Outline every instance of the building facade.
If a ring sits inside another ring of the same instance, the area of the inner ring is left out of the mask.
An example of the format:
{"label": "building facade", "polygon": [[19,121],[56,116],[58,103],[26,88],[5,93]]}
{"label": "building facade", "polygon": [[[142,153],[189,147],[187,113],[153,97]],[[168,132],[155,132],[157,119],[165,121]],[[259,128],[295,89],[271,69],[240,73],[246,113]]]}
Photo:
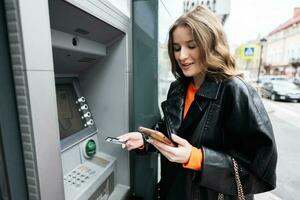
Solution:
{"label": "building facade", "polygon": [[279,71],[280,74],[284,74],[289,77],[298,76],[300,75],[300,18],[300,7],[296,7],[298,8],[294,8],[294,13],[293,17],[284,23],[279,26],[275,29],[266,37],[267,41],[264,46],[263,59],[262,57],[263,63],[262,61],[263,66],[267,73],[271,74],[275,72]]}
{"label": "building facade", "polygon": [[228,17],[230,12],[230,0],[184,0],[183,5],[183,13],[185,13],[187,12],[194,7],[198,5],[203,5],[207,7],[212,11],[217,14],[223,24],[224,24]]}

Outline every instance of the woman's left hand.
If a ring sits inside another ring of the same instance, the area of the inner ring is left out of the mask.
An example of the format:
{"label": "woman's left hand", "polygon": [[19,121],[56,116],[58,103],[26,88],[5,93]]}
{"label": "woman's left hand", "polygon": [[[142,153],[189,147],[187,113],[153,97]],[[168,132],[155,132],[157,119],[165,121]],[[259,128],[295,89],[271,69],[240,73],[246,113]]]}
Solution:
{"label": "woman's left hand", "polygon": [[169,161],[179,163],[187,163],[189,159],[191,154],[192,146],[188,141],[174,134],[172,134],[172,140],[179,145],[177,147],[173,147],[160,142],[153,139],[150,139],[149,142],[150,143],[166,157]]}

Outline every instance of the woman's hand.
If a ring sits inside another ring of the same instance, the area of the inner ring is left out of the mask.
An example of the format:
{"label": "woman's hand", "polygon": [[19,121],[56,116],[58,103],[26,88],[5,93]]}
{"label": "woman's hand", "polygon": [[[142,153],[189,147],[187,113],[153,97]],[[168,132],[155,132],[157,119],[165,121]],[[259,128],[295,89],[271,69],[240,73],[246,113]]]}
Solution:
{"label": "woman's hand", "polygon": [[131,150],[142,147],[144,144],[143,137],[141,133],[139,132],[129,132],[129,133],[122,135],[118,137],[119,141],[124,143],[123,145],[122,143],[122,148],[127,148],[127,150]]}
{"label": "woman's hand", "polygon": [[179,145],[176,147],[172,147],[168,145],[162,143],[153,139],[149,139],[148,142],[155,146],[157,150],[159,150],[169,161],[179,163],[183,163],[181,164],[187,163],[190,157],[192,149],[192,145],[186,140],[174,134],[172,134],[172,140]]}

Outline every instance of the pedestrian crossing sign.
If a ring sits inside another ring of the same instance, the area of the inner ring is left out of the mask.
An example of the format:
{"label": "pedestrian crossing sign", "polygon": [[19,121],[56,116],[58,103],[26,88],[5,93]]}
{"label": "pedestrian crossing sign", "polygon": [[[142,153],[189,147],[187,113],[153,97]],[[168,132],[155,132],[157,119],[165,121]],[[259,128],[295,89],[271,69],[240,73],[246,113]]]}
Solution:
{"label": "pedestrian crossing sign", "polygon": [[251,60],[256,59],[257,52],[258,50],[258,46],[256,45],[243,45],[241,49],[241,58],[245,60]]}
{"label": "pedestrian crossing sign", "polygon": [[246,47],[244,51],[244,55],[247,56],[254,56],[254,54],[255,48],[253,47]]}

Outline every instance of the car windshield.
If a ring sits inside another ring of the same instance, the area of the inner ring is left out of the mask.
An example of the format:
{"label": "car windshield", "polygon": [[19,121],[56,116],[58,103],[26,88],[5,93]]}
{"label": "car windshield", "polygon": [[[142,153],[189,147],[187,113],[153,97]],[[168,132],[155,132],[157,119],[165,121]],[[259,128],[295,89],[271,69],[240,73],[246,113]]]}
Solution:
{"label": "car windshield", "polygon": [[271,78],[270,79],[270,80],[283,81],[287,81],[288,79],[284,77],[273,77]]}
{"label": "car windshield", "polygon": [[275,87],[279,89],[292,90],[299,90],[300,92],[300,88],[296,85],[290,82],[286,81],[276,80],[277,81],[272,81],[272,82],[274,86]]}
{"label": "car windshield", "polygon": [[261,76],[259,79],[262,83],[270,81],[276,81],[274,80],[278,81],[276,80],[281,81],[288,81],[288,80],[285,76],[281,76],[267,75],[263,75],[265,76]]}

